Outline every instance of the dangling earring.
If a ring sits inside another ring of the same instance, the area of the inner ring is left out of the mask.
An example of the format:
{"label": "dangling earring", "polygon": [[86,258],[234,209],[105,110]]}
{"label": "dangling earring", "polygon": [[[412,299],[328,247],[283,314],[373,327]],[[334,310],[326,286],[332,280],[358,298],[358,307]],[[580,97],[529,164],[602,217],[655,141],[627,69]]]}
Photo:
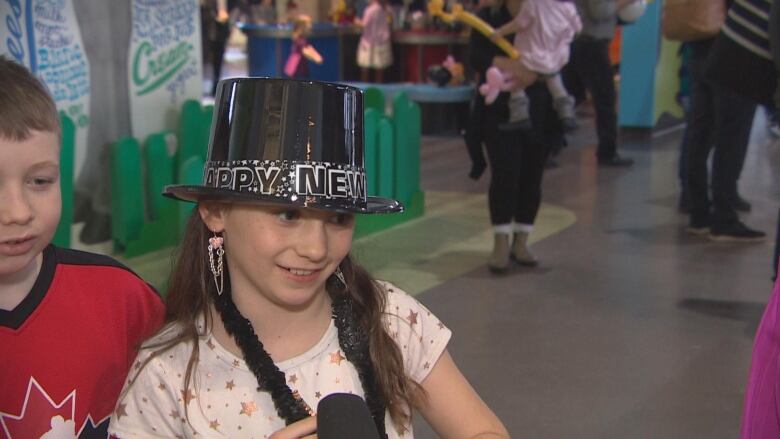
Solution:
{"label": "dangling earring", "polygon": [[338,280],[342,283],[345,288],[348,288],[348,286],[343,273],[339,265],[334,272],[333,274],[335,275]]}
{"label": "dangling earring", "polygon": [[[223,283],[224,279],[223,272],[223,256],[225,252],[223,246],[223,238],[214,232],[214,237],[209,238],[208,253],[210,267],[218,294],[221,295],[223,291]],[[216,265],[215,262],[215,253],[216,255]]]}

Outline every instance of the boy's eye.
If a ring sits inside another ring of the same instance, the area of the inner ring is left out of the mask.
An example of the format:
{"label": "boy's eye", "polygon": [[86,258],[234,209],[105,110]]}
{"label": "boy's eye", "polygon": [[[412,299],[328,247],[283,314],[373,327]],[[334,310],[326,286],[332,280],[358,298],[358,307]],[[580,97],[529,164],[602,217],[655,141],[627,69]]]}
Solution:
{"label": "boy's eye", "polygon": [[53,184],[55,181],[55,179],[50,177],[34,177],[30,179],[30,182],[33,186],[38,187],[44,187]]}

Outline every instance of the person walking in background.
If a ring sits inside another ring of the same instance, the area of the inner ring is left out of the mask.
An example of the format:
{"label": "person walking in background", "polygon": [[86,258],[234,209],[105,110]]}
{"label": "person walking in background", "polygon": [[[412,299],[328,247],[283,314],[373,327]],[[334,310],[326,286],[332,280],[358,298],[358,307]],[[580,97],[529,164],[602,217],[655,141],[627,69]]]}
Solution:
{"label": "person walking in background", "polygon": [[617,11],[633,0],[575,0],[576,5],[583,25],[582,31],[574,40],[571,47],[570,66],[582,80],[584,85],[591,94],[596,115],[596,129],[598,140],[597,154],[598,165],[605,166],[625,167],[633,165],[633,160],[619,155],[617,149],[617,127],[616,94],[613,71],[609,56],[609,45],[614,35],[617,23]]}
{"label": "person walking in background", "polygon": [[357,63],[361,70],[361,81],[370,82],[370,70],[375,71],[375,82],[381,83],[383,78],[383,70],[392,65],[391,26],[391,14],[384,0],[373,0],[365,9],[359,23],[363,28],[357,51]]}

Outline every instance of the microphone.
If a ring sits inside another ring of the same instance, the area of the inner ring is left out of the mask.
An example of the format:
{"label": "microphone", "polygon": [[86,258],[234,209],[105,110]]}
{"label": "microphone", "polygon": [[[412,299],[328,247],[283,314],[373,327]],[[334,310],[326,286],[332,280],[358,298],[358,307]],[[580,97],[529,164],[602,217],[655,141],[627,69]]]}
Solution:
{"label": "microphone", "polygon": [[317,407],[317,439],[381,439],[367,405],[362,398],[354,394],[340,393],[334,393],[327,396],[320,401]]}

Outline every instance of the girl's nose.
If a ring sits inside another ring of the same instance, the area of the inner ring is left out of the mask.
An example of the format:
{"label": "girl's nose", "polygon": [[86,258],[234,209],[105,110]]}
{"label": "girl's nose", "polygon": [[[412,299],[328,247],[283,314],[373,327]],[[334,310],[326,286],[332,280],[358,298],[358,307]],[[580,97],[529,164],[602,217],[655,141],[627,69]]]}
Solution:
{"label": "girl's nose", "polygon": [[301,228],[301,233],[298,244],[296,248],[297,252],[302,256],[313,261],[320,261],[326,257],[328,249],[328,239],[324,221],[319,219],[306,220],[305,223]]}

